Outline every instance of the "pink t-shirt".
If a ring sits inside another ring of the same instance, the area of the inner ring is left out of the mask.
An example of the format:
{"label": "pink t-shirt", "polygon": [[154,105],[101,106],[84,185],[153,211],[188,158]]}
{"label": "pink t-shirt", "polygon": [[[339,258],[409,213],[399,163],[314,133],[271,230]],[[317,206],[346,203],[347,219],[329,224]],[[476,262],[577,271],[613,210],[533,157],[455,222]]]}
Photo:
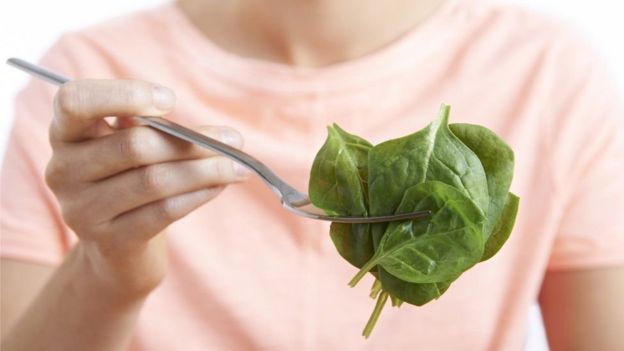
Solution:
{"label": "pink t-shirt", "polygon": [[[258,178],[227,189],[221,196],[169,227],[170,270],[163,284],[151,295],[143,309],[131,350],[520,350],[524,346],[528,308],[536,299],[545,271],[590,268],[624,264],[624,112],[602,63],[578,38],[540,16],[513,7],[477,0],[448,2],[427,21],[385,48],[356,60],[318,69],[302,69],[235,56],[222,50],[200,34],[173,3],[63,36],[42,60],[45,65],[71,77],[145,79],[174,88],[179,101],[171,118],[186,125],[230,125],[244,134],[246,149],[300,189],[305,191],[313,157],[324,141],[327,125],[333,122],[375,143],[419,130],[435,117],[442,102],[452,105],[451,121],[481,124],[499,133],[515,150],[516,162],[512,191],[522,198],[516,226],[508,242],[495,257],[470,269],[439,299],[419,308],[405,304],[399,309],[386,307],[370,340],[364,340],[360,333],[375,303],[368,297],[371,276],[352,290],[346,284],[356,270],[338,255],[329,237],[327,224],[297,217],[285,211],[270,190]],[[43,172],[51,153],[47,138],[55,87],[34,81],[17,97],[15,125],[2,170],[2,257],[57,265],[76,240],[63,221],[55,198],[43,181]]]}

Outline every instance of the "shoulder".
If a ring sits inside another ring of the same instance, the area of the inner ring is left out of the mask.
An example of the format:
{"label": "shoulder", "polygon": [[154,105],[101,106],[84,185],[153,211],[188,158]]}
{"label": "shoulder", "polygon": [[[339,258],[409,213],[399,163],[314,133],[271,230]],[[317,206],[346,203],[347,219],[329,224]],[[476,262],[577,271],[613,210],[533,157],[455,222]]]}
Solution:
{"label": "shoulder", "polygon": [[91,42],[115,46],[124,46],[127,48],[133,48],[134,51],[138,50],[151,42],[156,41],[165,33],[171,30],[174,24],[170,22],[173,17],[171,16],[175,6],[174,4],[167,4],[153,8],[145,9],[104,21],[75,32],[73,33],[76,38]]}
{"label": "shoulder", "polygon": [[551,35],[558,35],[570,33],[570,24],[563,21],[552,16],[523,5],[504,1],[490,0],[446,0],[451,2],[449,6],[449,11],[456,19],[471,22],[477,27],[495,27],[501,29],[507,34],[514,33],[524,35],[532,35],[538,33],[548,33]]}
{"label": "shoulder", "polygon": [[548,56],[567,55],[571,60],[581,61],[596,60],[597,52],[584,35],[577,30],[574,24],[525,6],[502,1],[490,0],[465,0],[456,2],[453,7],[454,17],[465,25],[474,42],[489,41],[494,44],[523,52],[530,50]]}
{"label": "shoulder", "polygon": [[150,9],[138,11],[133,13],[101,22],[82,29],[64,33],[51,47],[44,56],[42,63],[54,68],[61,68],[73,77],[87,77],[110,78],[121,76],[131,70],[126,66],[139,65],[147,58],[156,57],[164,51],[166,47],[167,31],[171,31],[170,14],[173,5],[169,4]]}
{"label": "shoulder", "polygon": [[536,129],[541,127],[543,135],[542,143],[549,156],[544,158],[551,166],[551,174],[559,192],[564,193],[572,187],[573,182],[583,177],[590,164],[597,168],[602,166],[598,154],[610,148],[616,149],[615,135],[622,132],[622,101],[613,75],[605,59],[583,34],[577,31],[574,25],[530,9],[506,3],[487,0],[466,0],[456,5],[456,16],[463,19],[469,40],[468,51],[473,51],[479,65],[479,73],[486,74],[495,70],[499,84],[516,85],[518,96],[525,102],[528,96],[535,102],[536,110],[542,116]]}
{"label": "shoulder", "polygon": [[596,48],[572,24],[526,7],[501,1],[487,0],[454,1],[450,7],[449,19],[461,38],[458,54],[467,62],[466,66],[478,72],[516,72],[525,76],[531,76],[542,84],[556,90],[578,88],[590,75],[608,75],[604,59]]}

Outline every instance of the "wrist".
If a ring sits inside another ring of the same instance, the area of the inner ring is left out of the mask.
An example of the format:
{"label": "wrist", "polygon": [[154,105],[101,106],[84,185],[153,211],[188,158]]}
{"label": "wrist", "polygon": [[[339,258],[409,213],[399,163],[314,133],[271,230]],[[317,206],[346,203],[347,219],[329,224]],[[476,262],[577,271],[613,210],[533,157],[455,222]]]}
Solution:
{"label": "wrist", "polygon": [[106,250],[102,250],[101,246],[93,242],[80,241],[75,248],[75,255],[84,276],[81,280],[85,285],[85,289],[97,290],[97,295],[103,295],[109,301],[125,304],[130,303],[140,303],[159,285],[163,275],[164,269],[157,259],[153,259],[153,253],[146,248],[138,248],[128,252],[112,254]]}

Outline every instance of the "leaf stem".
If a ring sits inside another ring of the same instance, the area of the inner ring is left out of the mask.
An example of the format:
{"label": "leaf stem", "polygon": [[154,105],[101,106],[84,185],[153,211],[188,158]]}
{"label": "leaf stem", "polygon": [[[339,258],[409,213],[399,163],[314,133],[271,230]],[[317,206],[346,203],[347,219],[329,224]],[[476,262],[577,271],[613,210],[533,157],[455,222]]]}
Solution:
{"label": "leaf stem", "polygon": [[386,291],[382,291],[379,295],[376,304],[372,313],[363,331],[362,335],[366,338],[368,338],[372,332],[377,321],[389,296],[389,295]]}
{"label": "leaf stem", "polygon": [[362,267],[352,279],[348,284],[350,286],[354,288],[357,284],[366,274],[368,272],[376,265],[376,258],[374,255],[367,263],[362,266]]}
{"label": "leaf stem", "polygon": [[391,303],[393,307],[397,307],[398,309],[403,302],[402,300],[397,297],[393,296],[390,296],[391,300]]}
{"label": "leaf stem", "polygon": [[371,291],[370,296],[372,299],[376,299],[382,289],[382,285],[379,279],[375,279],[375,280],[372,287],[371,286]]}

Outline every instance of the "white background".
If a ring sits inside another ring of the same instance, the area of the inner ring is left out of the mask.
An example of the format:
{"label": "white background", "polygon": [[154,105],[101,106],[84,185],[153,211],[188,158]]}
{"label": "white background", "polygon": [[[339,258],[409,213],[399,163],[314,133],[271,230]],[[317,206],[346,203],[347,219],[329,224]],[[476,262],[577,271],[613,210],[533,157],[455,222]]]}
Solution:
{"label": "white background", "polygon": [[[138,9],[163,3],[166,0],[118,0],[96,1],[62,0],[47,1],[35,0],[2,0],[0,4],[0,61],[4,62],[8,57],[15,56],[35,62],[50,44],[64,31],[78,29],[93,23]],[[501,0],[525,5],[565,20],[578,28],[584,35],[590,39],[611,65],[612,70],[620,82],[620,86],[624,87],[624,46],[622,36],[624,32],[624,22],[621,18],[622,8],[618,1],[608,0],[583,1],[579,0]],[[12,100],[14,95],[26,82],[27,76],[0,62],[0,156],[4,153],[6,141],[12,118]],[[526,350],[535,351],[547,350],[538,308],[534,307],[531,312],[529,334]]]}

